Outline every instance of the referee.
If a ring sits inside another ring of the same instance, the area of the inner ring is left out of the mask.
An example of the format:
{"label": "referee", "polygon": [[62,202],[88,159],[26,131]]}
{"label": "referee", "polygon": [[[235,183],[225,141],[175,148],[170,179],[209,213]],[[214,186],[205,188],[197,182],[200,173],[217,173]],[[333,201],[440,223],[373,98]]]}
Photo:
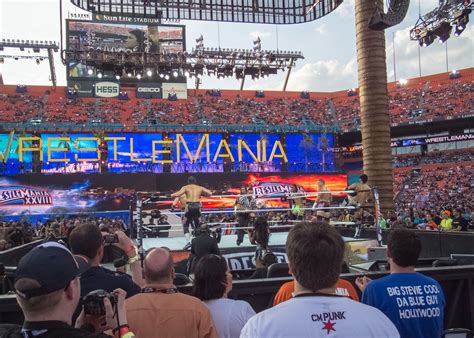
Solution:
{"label": "referee", "polygon": [[[247,188],[244,186],[242,186],[239,194],[236,199],[234,206],[235,213],[236,211],[238,224],[237,225],[238,228],[243,228],[248,227],[251,218],[250,213],[252,209],[255,204],[253,198],[247,194]],[[244,229],[237,229],[237,241],[236,243],[238,247],[243,241],[245,232]]]}

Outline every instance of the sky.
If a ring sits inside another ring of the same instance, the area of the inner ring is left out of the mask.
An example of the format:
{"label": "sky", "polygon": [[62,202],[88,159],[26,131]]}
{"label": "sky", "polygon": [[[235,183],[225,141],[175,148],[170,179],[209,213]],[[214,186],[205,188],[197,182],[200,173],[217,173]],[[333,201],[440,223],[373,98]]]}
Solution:
{"label": "sky", "polygon": [[[253,40],[260,36],[263,49],[297,51],[301,51],[306,59],[297,62],[296,66],[292,71],[287,90],[296,91],[307,90],[311,91],[328,92],[357,87],[357,67],[356,56],[354,0],[345,0],[336,10],[323,18],[309,23],[294,25],[273,25],[187,21],[181,21],[186,27],[186,42],[188,50],[195,46],[195,39],[203,34],[205,47],[240,48],[250,49],[253,45]],[[59,0],[0,0],[0,38],[60,41]],[[386,36],[387,72],[389,81],[393,81],[395,77],[393,55],[395,50],[396,79],[418,77],[420,72],[418,61],[418,42],[409,40],[409,32],[419,18],[419,2],[422,14],[430,11],[436,7],[438,0],[412,0],[407,17],[402,23],[385,31]],[[460,37],[453,36],[447,41],[448,53],[448,66],[446,62],[446,46],[437,42],[426,48],[421,49],[421,76],[444,72],[448,70],[474,67],[474,28],[470,22]],[[34,60],[20,60],[6,59],[0,68],[5,84],[50,85],[49,65],[46,60],[37,65]],[[266,79],[252,80],[247,77],[244,89],[282,90],[286,73],[280,73]],[[220,79],[204,77],[200,88],[240,89],[240,82],[236,79]],[[61,62],[59,53],[55,53],[55,62],[58,85],[66,85],[66,71]],[[68,12],[77,13],[83,12],[67,0],[63,0],[64,18]],[[19,50],[5,49],[1,54],[19,54]],[[193,80],[189,79],[188,88],[194,88]]]}

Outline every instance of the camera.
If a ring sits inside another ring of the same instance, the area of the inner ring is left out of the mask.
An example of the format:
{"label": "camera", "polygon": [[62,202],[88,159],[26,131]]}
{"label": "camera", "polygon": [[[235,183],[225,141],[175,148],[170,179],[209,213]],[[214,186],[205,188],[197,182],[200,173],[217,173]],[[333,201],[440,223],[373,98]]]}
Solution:
{"label": "camera", "polygon": [[119,242],[118,237],[116,234],[105,234],[107,235],[103,235],[103,243],[106,244],[110,244],[117,243]]}
{"label": "camera", "polygon": [[114,295],[109,293],[101,289],[97,289],[99,290],[92,291],[85,296],[83,300],[84,313],[88,315],[101,316],[105,315],[106,311],[105,312],[104,298],[108,298],[110,301],[113,308],[117,303],[117,297]]}

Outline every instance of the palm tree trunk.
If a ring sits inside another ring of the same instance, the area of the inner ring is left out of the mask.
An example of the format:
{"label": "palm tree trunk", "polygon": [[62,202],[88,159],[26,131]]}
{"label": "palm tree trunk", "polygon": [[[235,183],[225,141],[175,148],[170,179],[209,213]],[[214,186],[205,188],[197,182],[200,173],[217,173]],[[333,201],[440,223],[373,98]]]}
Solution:
{"label": "palm tree trunk", "polygon": [[385,39],[384,31],[375,31],[368,28],[368,22],[377,7],[383,8],[383,0],[355,0],[357,53],[359,85],[360,109],[364,172],[369,176],[369,185],[379,187],[380,199],[380,204],[382,211],[393,210],[393,183],[391,158],[390,119],[388,108]]}

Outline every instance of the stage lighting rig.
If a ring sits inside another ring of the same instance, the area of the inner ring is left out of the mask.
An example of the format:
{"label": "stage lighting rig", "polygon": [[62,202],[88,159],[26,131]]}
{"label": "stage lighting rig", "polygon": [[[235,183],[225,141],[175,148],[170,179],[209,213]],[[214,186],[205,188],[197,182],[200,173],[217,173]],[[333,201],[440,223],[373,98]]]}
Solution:
{"label": "stage lighting rig", "polygon": [[438,37],[440,43],[444,43],[450,36],[454,26],[455,27],[454,36],[458,36],[464,31],[469,20],[469,14],[472,12],[473,4],[471,0],[445,0],[440,2],[440,6],[430,12],[419,18],[415,25],[415,27],[410,30],[410,39],[419,42],[420,46],[427,47]]}
{"label": "stage lighting rig", "polygon": [[422,47],[426,47],[432,44],[436,38],[436,37],[432,31],[425,31],[420,37],[418,41],[420,46]]}
{"label": "stage lighting rig", "polygon": [[469,21],[469,15],[471,10],[467,9],[462,12],[462,14],[455,20],[455,24],[456,26],[454,35],[457,37],[458,36],[464,31]]}
{"label": "stage lighting rig", "polygon": [[451,34],[452,28],[451,24],[447,22],[442,22],[433,32],[439,39],[439,43],[443,43],[447,41],[449,38]]}
{"label": "stage lighting rig", "polygon": [[147,77],[153,77],[152,69],[156,70],[156,76],[162,79],[168,80],[172,77],[176,78],[183,75],[187,77],[193,75],[200,78],[204,75],[222,77],[235,77],[241,80],[245,75],[249,75],[254,79],[261,77],[265,77],[275,74],[280,70],[286,70],[292,67],[295,61],[304,58],[301,52],[289,51],[263,50],[260,39],[255,40],[253,49],[212,48],[204,47],[204,40],[201,35],[196,41],[196,47],[190,51],[177,53],[161,52],[157,53],[129,52],[116,52],[104,51],[86,47],[82,50],[64,50],[64,61],[80,62],[95,70],[95,73],[100,72],[105,76],[115,70],[115,76],[118,81],[123,76],[130,78],[134,76],[139,79],[143,78],[145,69]]}
{"label": "stage lighting rig", "polygon": [[[19,48],[21,52],[26,50],[24,49],[31,49],[34,53],[38,53],[42,51],[42,50],[46,50],[48,56],[44,57],[20,55],[11,56],[13,58],[16,60],[23,59],[35,59],[36,63],[39,65],[41,61],[45,58],[49,59],[50,73],[50,79],[55,87],[56,85],[56,76],[54,62],[53,52],[58,52],[59,48],[58,44],[56,42],[47,40],[31,40],[9,39],[2,38],[0,42],[0,50],[2,51],[6,48]],[[10,56],[2,56],[5,58],[9,58]]]}

